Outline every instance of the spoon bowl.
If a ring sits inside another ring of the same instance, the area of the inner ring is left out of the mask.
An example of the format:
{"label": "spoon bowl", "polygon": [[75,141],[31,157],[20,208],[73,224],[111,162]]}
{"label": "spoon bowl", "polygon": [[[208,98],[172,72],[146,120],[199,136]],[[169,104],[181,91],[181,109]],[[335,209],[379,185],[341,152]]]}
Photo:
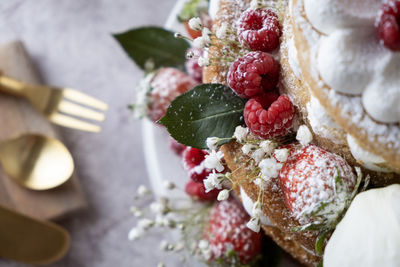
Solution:
{"label": "spoon bowl", "polygon": [[0,143],[0,161],[5,172],[13,179],[20,184],[30,189],[37,190],[45,190],[54,188],[66,182],[71,176],[74,169],[74,165],[72,157],[69,151],[61,142],[56,139],[36,134],[26,134],[10,140]]}

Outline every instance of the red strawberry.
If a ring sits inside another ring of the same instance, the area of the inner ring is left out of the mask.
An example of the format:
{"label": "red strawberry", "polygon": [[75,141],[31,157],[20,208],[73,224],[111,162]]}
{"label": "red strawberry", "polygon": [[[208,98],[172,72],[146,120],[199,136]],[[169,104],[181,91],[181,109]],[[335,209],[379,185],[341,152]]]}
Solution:
{"label": "red strawberry", "polygon": [[186,147],[182,154],[183,159],[183,163],[184,169],[188,172],[191,179],[196,182],[201,183],[211,172],[211,170],[207,169],[201,164],[205,158],[205,156],[209,154],[204,150],[202,150],[195,148],[190,147]]}
{"label": "red strawberry", "polygon": [[190,181],[186,184],[185,191],[186,193],[194,199],[200,201],[212,201],[217,199],[218,194],[220,190],[216,189],[213,190],[207,193],[205,192],[205,188],[203,184],[204,183],[197,183],[191,180],[188,180]]}
{"label": "red strawberry", "polygon": [[233,250],[239,258],[242,265],[248,263],[261,253],[262,237],[261,232],[257,233],[249,229],[246,225],[250,218],[249,216],[240,204],[232,198],[215,204],[210,213],[210,218],[208,223],[204,230],[203,238],[208,241],[212,255],[211,260],[224,259],[228,264],[230,259],[226,257],[226,253]]}
{"label": "red strawberry", "polygon": [[[302,215],[312,212],[324,202],[338,205],[338,211],[341,206],[346,204],[339,201],[352,194],[354,188],[356,184],[357,179],[351,168],[343,158],[314,145],[309,145],[302,148],[293,148],[286,162],[280,172],[278,177],[283,194],[288,208],[292,214],[300,219],[304,218]],[[340,192],[335,192],[337,172],[339,172],[339,176],[341,181]],[[304,222],[309,222],[306,218]]]}
{"label": "red strawberry", "polygon": [[150,84],[152,89],[149,93],[148,100],[149,104],[148,109],[148,117],[155,122],[165,115],[166,110],[172,101],[178,96],[187,91],[191,89],[198,84],[195,80],[186,74],[177,69],[171,68],[163,68],[158,71],[156,75],[153,79]]}

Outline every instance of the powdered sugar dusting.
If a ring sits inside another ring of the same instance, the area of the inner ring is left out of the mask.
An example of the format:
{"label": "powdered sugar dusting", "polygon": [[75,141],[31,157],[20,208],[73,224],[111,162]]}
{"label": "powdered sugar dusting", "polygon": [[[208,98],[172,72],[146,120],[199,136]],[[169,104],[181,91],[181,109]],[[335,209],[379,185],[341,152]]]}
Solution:
{"label": "powdered sugar dusting", "polygon": [[[343,128],[347,130],[352,127],[356,127],[359,138],[364,138],[363,145],[367,146],[366,149],[378,151],[390,162],[395,162],[399,160],[400,156],[400,129],[398,123],[387,124],[378,123],[369,116],[364,109],[362,101],[360,96],[351,96],[342,94],[324,87],[324,83],[319,76],[319,72],[316,68],[316,53],[321,36],[312,26],[307,19],[303,7],[303,1],[299,0],[296,5],[291,5],[291,13],[295,23],[303,33],[310,48],[310,54],[298,51],[300,60],[306,60],[310,57],[310,69],[308,70],[315,81],[321,88],[321,92],[330,100],[330,104],[333,110],[337,113],[334,117],[338,116],[342,118],[341,122],[337,121]],[[333,112],[329,107],[328,112]],[[385,153],[391,153],[390,157]]]}
{"label": "powdered sugar dusting", "polygon": [[224,256],[227,251],[232,250],[239,251],[239,256],[243,262],[248,262],[254,254],[256,252],[260,250],[260,235],[247,228],[246,223],[250,218],[240,204],[233,200],[228,200],[217,203],[211,211],[210,216],[209,228],[204,233],[210,243],[210,248],[214,258],[219,258]]}
{"label": "powdered sugar dusting", "polygon": [[352,190],[356,181],[356,177],[352,171],[351,167],[347,164],[345,160],[339,156],[324,150],[313,145],[309,145],[303,149],[292,153],[281,171],[280,176],[281,186],[287,201],[288,208],[292,211],[293,215],[299,218],[304,213],[310,211],[322,202],[331,201],[335,197],[334,186],[334,180],[337,170],[349,194]]}

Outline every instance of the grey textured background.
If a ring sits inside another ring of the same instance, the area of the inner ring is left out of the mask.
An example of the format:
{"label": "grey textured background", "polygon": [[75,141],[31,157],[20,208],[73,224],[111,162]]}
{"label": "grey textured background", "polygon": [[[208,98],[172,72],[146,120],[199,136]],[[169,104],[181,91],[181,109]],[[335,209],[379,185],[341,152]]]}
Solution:
{"label": "grey textured background", "polygon": [[[111,33],[119,32],[141,25],[162,25],[174,4],[175,0],[25,0],[1,0],[0,5],[0,43],[20,38],[25,43],[28,51],[33,58],[45,83],[76,88],[106,101],[110,106],[101,134],[91,134],[63,129],[67,144],[75,158],[84,189],[87,195],[90,207],[88,212],[78,214],[67,220],[61,222],[72,234],[72,246],[66,258],[51,266],[68,267],[97,266],[95,267],[156,266],[159,260],[167,256],[158,250],[159,236],[155,234],[138,243],[127,241],[127,234],[135,221],[129,211],[137,186],[142,183],[148,183],[141,143],[141,123],[132,120],[126,106],[134,96],[134,88],[141,76],[141,72],[127,57],[112,38]],[[0,260],[0,266],[23,266],[18,264]],[[177,266],[175,262],[167,266]]]}

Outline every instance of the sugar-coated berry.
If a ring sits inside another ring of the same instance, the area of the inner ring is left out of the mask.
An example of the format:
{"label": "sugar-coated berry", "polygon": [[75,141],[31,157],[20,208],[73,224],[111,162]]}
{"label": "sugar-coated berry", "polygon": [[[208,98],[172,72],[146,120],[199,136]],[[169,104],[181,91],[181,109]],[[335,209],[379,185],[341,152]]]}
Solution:
{"label": "sugar-coated berry", "polygon": [[211,172],[212,171],[206,168],[201,164],[204,160],[206,155],[209,153],[204,150],[199,149],[190,147],[186,147],[182,153],[183,160],[183,164],[184,168],[188,173],[191,179],[196,182],[201,183]]}
{"label": "sugar-coated berry", "polygon": [[[285,199],[286,205],[293,215],[297,216],[311,210],[321,202],[331,200],[336,194],[343,193],[351,193],[356,183],[356,178],[350,166],[343,158],[336,154],[331,153],[315,145],[310,145],[300,148],[292,148],[289,157],[281,170],[278,177],[281,189]],[[334,185],[334,181],[338,171],[346,192],[335,192]]]}
{"label": "sugar-coated berry", "polygon": [[241,16],[238,22],[238,30],[239,39],[243,45],[248,46],[252,50],[258,51],[269,52],[273,50],[279,46],[279,39],[281,35],[281,29],[278,16],[277,17],[276,13],[269,9],[247,9]]}
{"label": "sugar-coated berry", "polygon": [[294,117],[294,107],[289,98],[285,95],[278,96],[278,95],[272,92],[268,92],[250,99],[245,105],[244,114],[245,122],[252,133],[264,139],[272,138],[284,135],[288,133],[292,126]]}
{"label": "sugar-coated berry", "polygon": [[153,79],[150,84],[152,89],[149,93],[148,98],[148,117],[152,120],[156,122],[164,116],[168,107],[173,100],[178,96],[192,88],[198,84],[195,80],[186,74],[179,70],[174,68],[161,68],[157,73]]}
{"label": "sugar-coated berry", "polygon": [[210,219],[204,230],[203,238],[209,242],[209,246],[212,254],[210,260],[216,260],[221,259],[225,262],[234,266],[238,266],[237,262],[231,262],[232,258],[227,258],[227,254],[228,250],[232,249],[240,259],[240,264],[245,265],[255,259],[261,253],[262,237],[261,232],[256,233],[247,227],[246,225],[250,218],[249,216],[240,204],[232,198],[225,201],[219,202],[215,204],[210,213]]}
{"label": "sugar-coated berry", "polygon": [[385,46],[392,50],[396,51],[400,51],[400,0],[389,0],[384,2],[381,8],[377,21],[376,25],[379,38],[383,42]]}
{"label": "sugar-coated berry", "polygon": [[275,89],[278,82],[280,69],[279,64],[270,54],[263,52],[250,52],[244,56],[236,59],[229,69],[228,76],[228,84],[241,98],[249,98],[260,94],[266,91],[271,91]]}
{"label": "sugar-coated berry", "polygon": [[193,181],[194,180],[189,180],[185,187],[185,192],[194,199],[200,201],[212,201],[216,200],[220,190],[216,189],[210,191],[207,194],[204,186],[202,182],[198,183]]}

